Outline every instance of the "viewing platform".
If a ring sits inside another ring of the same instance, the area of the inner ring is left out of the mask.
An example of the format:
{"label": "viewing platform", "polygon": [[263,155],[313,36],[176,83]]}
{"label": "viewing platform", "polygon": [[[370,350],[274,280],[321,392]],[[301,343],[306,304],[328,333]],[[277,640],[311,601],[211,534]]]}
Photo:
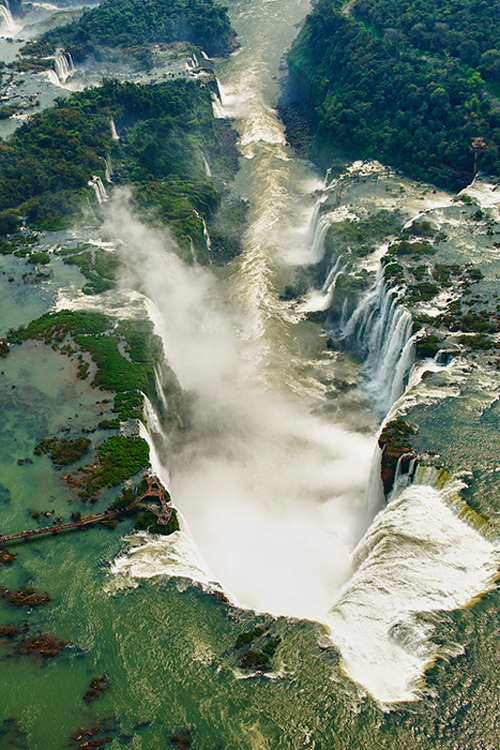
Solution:
{"label": "viewing platform", "polygon": [[[0,546],[19,540],[27,541],[33,537],[45,535],[56,535],[60,532],[75,529],[85,529],[124,514],[132,512],[142,507],[157,516],[157,524],[167,526],[172,516],[173,510],[166,501],[164,491],[160,481],[157,477],[148,475],[146,479],[149,488],[140,496],[126,506],[113,510],[81,517],[71,522],[45,527],[28,530],[8,535],[0,535]],[[144,502],[147,499],[158,500],[160,504],[160,509],[154,505]]]}

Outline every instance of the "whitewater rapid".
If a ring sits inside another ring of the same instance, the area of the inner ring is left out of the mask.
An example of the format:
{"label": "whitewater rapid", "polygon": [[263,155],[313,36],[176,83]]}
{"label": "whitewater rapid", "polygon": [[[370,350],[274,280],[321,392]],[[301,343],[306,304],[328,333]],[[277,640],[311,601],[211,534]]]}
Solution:
{"label": "whitewater rapid", "polygon": [[[189,431],[172,453],[170,443],[149,409],[150,430],[157,443],[159,473],[164,478],[213,577],[244,606],[271,613],[320,619],[328,610],[337,591],[351,573],[350,552],[365,528],[365,497],[374,437],[354,432],[311,413],[309,402],[302,404],[296,391],[276,390],[275,372],[267,383],[265,370],[255,374],[256,362],[248,367],[250,342],[246,334],[246,319],[239,306],[228,305],[218,281],[206,270],[186,266],[166,244],[166,238],[133,218],[123,194],[115,191],[105,231],[117,239],[130,274],[123,281],[128,287],[140,266],[145,305],[165,346],[168,362],[184,391],[190,393],[191,410]],[[312,390],[306,387],[307,401]]]}

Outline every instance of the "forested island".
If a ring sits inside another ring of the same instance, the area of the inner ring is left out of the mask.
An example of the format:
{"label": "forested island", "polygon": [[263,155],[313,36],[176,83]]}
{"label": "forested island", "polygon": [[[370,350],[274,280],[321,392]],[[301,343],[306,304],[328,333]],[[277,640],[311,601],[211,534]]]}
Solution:
{"label": "forested island", "polygon": [[[309,154],[325,167],[337,156],[375,158],[401,169],[410,176],[443,185],[454,186],[468,184],[476,167],[474,145],[479,147],[478,167],[493,175],[499,175],[500,107],[497,99],[500,53],[498,49],[498,21],[489,4],[472,2],[445,4],[432,0],[421,3],[396,3],[389,0],[356,0],[345,5],[337,0],[321,0],[306,21],[290,52],[288,93],[310,128]],[[285,120],[291,121],[284,106]]]}
{"label": "forested island", "polygon": [[[185,246],[192,240],[200,258],[207,259],[212,249],[214,261],[223,241],[207,249],[202,218],[210,221],[219,205],[224,182],[233,174],[237,164],[234,148],[234,138],[227,124],[213,120],[210,89],[192,80],[175,80],[142,86],[112,81],[59,101],[56,107],[38,114],[16,131],[7,144],[0,147],[0,169],[3,176],[0,192],[0,233],[10,235],[9,242],[3,241],[1,252],[8,253],[16,249],[14,232],[23,224],[41,230],[62,228],[78,215],[83,199],[94,192],[88,183],[95,174],[104,180],[107,168],[114,182],[130,186],[139,204],[155,210],[159,219],[167,223]],[[205,163],[207,159],[212,163],[211,176],[207,175]],[[113,138],[112,126],[119,136]]]}
{"label": "forested island", "polygon": [[234,33],[231,28],[226,8],[216,4],[211,0],[160,0],[154,3],[145,3],[138,0],[105,0],[96,7],[85,10],[79,21],[49,31],[26,49],[31,53],[48,53],[58,47],[64,47],[72,56],[75,61],[80,61],[91,55],[98,57],[108,54],[106,50],[119,48],[123,51],[133,48],[142,48],[147,57],[147,47],[152,44],[186,41],[201,47],[209,56],[226,56],[234,45]]}

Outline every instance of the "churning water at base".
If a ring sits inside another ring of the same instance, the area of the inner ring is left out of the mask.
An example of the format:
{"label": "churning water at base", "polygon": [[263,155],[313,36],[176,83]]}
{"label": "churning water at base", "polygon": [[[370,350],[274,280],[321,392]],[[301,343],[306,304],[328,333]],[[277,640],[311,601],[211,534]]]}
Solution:
{"label": "churning water at base", "polygon": [[205,270],[186,266],[176,256],[172,241],[141,224],[132,215],[124,192],[114,191],[105,233],[119,243],[129,274],[123,283],[130,288],[140,272],[139,288],[183,390],[190,393],[191,420],[180,443],[170,444],[150,406],[148,411],[154,468],[168,485],[182,516],[182,532],[160,541],[142,534],[112,565],[116,586],[134,585],[133,580],[161,576],[193,578],[204,586],[220,586],[235,603],[261,612],[317,619],[329,627],[333,643],[341,650],[344,671],[385,704],[417,697],[422,691],[422,674],[439,652],[430,639],[433,629],[428,613],[464,606],[494,585],[498,546],[485,538],[452,482],[442,486],[436,477],[419,468],[413,484],[394,496],[361,537],[380,505],[378,462],[371,474],[369,491],[365,494],[374,439],[347,429],[311,412],[311,388],[304,388],[303,398],[285,386],[278,391],[274,374],[266,384],[266,370],[248,368],[248,352],[253,340],[245,336],[246,317],[238,305],[228,302],[224,284]]}
{"label": "churning water at base", "polygon": [[[450,610],[468,605],[478,593],[494,588],[497,574],[499,554],[498,546],[484,538],[473,526],[473,515],[458,494],[456,484],[448,481],[438,488],[438,472],[431,471],[426,478],[426,469],[419,469],[414,483],[391,499],[386,508],[380,512],[354,552],[355,572],[331,611],[328,622],[335,642],[341,649],[343,668],[352,678],[363,685],[380,701],[387,704],[396,701],[411,700],[424,691],[423,670],[437,658],[455,655],[462,652],[460,644],[448,644],[444,650],[430,640],[434,629],[432,615],[440,610]],[[462,515],[469,516],[468,523],[461,519]]]}
{"label": "churning water at base", "polygon": [[[141,290],[147,295],[149,312],[163,341],[168,360],[184,391],[191,393],[191,422],[180,446],[168,446],[158,460],[168,462],[170,490],[214,578],[244,606],[271,613],[322,619],[350,572],[350,552],[363,531],[365,490],[374,438],[351,432],[312,413],[293,390],[277,390],[274,372],[268,384],[264,367],[258,372],[248,352],[253,340],[246,337],[246,319],[238,305],[220,302],[227,297],[221,285],[206,271],[185,266],[165,245],[166,239],[134,220],[117,192],[106,233],[122,240],[122,252],[132,275],[141,274]],[[159,547],[150,546],[153,570]],[[151,422],[151,430],[158,433],[158,426]]]}

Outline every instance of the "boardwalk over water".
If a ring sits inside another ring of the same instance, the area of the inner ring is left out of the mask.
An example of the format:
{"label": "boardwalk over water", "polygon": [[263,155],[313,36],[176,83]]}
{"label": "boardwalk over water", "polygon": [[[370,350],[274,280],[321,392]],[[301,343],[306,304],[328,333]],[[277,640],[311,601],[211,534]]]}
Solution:
{"label": "boardwalk over water", "polygon": [[[158,524],[166,526],[170,520],[173,510],[166,502],[162,485],[156,477],[147,475],[148,490],[139,497],[134,499],[129,505],[113,510],[81,517],[71,522],[28,530],[9,535],[0,535],[0,546],[22,539],[26,540],[43,535],[56,535],[60,532],[75,529],[84,529],[111,519],[118,516],[135,511],[141,506],[156,516]],[[160,501],[161,509],[144,501],[150,498]]]}

